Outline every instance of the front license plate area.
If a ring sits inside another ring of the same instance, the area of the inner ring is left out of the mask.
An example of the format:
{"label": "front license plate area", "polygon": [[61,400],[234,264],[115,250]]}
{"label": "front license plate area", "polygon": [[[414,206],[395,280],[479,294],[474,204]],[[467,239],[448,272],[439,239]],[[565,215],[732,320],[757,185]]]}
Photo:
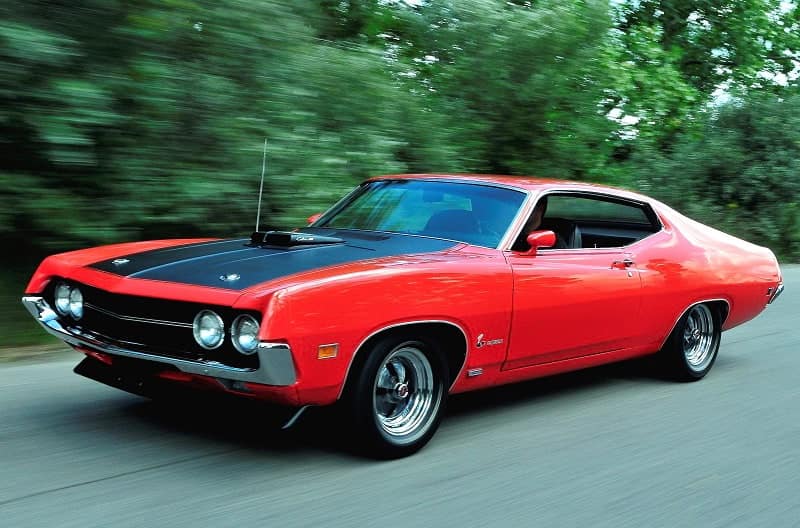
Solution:
{"label": "front license plate area", "polygon": [[148,397],[152,397],[165,389],[163,380],[156,377],[157,372],[168,370],[167,366],[155,362],[141,361],[126,361],[122,358],[114,357],[114,364],[109,365],[91,357],[85,357],[74,369],[75,373],[118,389]]}

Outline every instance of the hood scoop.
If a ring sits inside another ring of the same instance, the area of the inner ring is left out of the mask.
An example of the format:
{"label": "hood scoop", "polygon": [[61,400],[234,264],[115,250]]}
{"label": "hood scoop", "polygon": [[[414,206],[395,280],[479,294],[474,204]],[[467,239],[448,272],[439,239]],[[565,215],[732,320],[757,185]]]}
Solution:
{"label": "hood scoop", "polygon": [[250,244],[254,246],[290,247],[316,245],[329,244],[337,244],[344,243],[344,240],[340,238],[300,232],[276,231],[256,231],[251,234],[250,240]]}

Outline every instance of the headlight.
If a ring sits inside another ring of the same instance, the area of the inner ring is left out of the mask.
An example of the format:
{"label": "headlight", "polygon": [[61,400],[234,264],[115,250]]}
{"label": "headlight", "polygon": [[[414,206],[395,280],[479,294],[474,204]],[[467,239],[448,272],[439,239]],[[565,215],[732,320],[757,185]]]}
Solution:
{"label": "headlight", "polygon": [[234,347],[241,353],[247,355],[251,355],[256,351],[258,344],[259,323],[254,317],[245,314],[239,316],[235,319],[231,329],[231,334]]}
{"label": "headlight", "polygon": [[210,310],[203,310],[196,315],[193,324],[193,332],[196,342],[202,347],[209,350],[218,348],[222,343],[224,339],[224,324],[222,318],[216,313]]}
{"label": "headlight", "polygon": [[75,320],[81,319],[84,309],[83,296],[81,291],[76,287],[71,290],[69,294],[69,312]]}
{"label": "headlight", "polygon": [[64,315],[69,315],[70,295],[71,289],[66,283],[61,283],[56,287],[54,296],[56,309],[59,314]]}

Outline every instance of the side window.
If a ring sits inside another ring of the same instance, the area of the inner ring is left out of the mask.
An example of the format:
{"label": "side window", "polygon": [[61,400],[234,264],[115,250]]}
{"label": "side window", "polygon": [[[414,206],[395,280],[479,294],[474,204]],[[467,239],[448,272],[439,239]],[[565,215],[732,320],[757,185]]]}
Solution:
{"label": "side window", "polygon": [[607,248],[627,246],[656,232],[661,228],[656,216],[648,205],[607,196],[590,194],[570,193],[553,193],[539,199],[525,227],[512,248],[520,252],[528,249],[525,239],[530,232],[536,230],[553,230],[556,235],[556,244],[552,249]]}
{"label": "side window", "polygon": [[637,204],[607,201],[599,199],[566,195],[552,195],[547,198],[548,204],[546,218],[566,218],[575,221],[586,221],[616,223],[629,223],[647,226],[650,222],[643,208]]}

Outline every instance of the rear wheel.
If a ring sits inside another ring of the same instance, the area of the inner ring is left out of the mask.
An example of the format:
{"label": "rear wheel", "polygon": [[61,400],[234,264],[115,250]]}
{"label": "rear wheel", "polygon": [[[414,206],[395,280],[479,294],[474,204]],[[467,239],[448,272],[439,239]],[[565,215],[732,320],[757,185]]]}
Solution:
{"label": "rear wheel", "polygon": [[409,455],[421,449],[430,439],[438,427],[445,405],[447,381],[447,368],[436,346],[431,342],[398,338],[386,338],[377,342],[371,349],[361,352],[368,354],[365,363],[349,385],[345,398],[345,409],[355,429],[357,441],[367,454],[380,458],[397,458]]}
{"label": "rear wheel", "polygon": [[703,378],[710,370],[715,362],[720,344],[721,332],[721,320],[718,310],[707,304],[697,304],[689,309],[681,318],[661,351],[662,356],[672,374],[681,380],[694,381]]}

